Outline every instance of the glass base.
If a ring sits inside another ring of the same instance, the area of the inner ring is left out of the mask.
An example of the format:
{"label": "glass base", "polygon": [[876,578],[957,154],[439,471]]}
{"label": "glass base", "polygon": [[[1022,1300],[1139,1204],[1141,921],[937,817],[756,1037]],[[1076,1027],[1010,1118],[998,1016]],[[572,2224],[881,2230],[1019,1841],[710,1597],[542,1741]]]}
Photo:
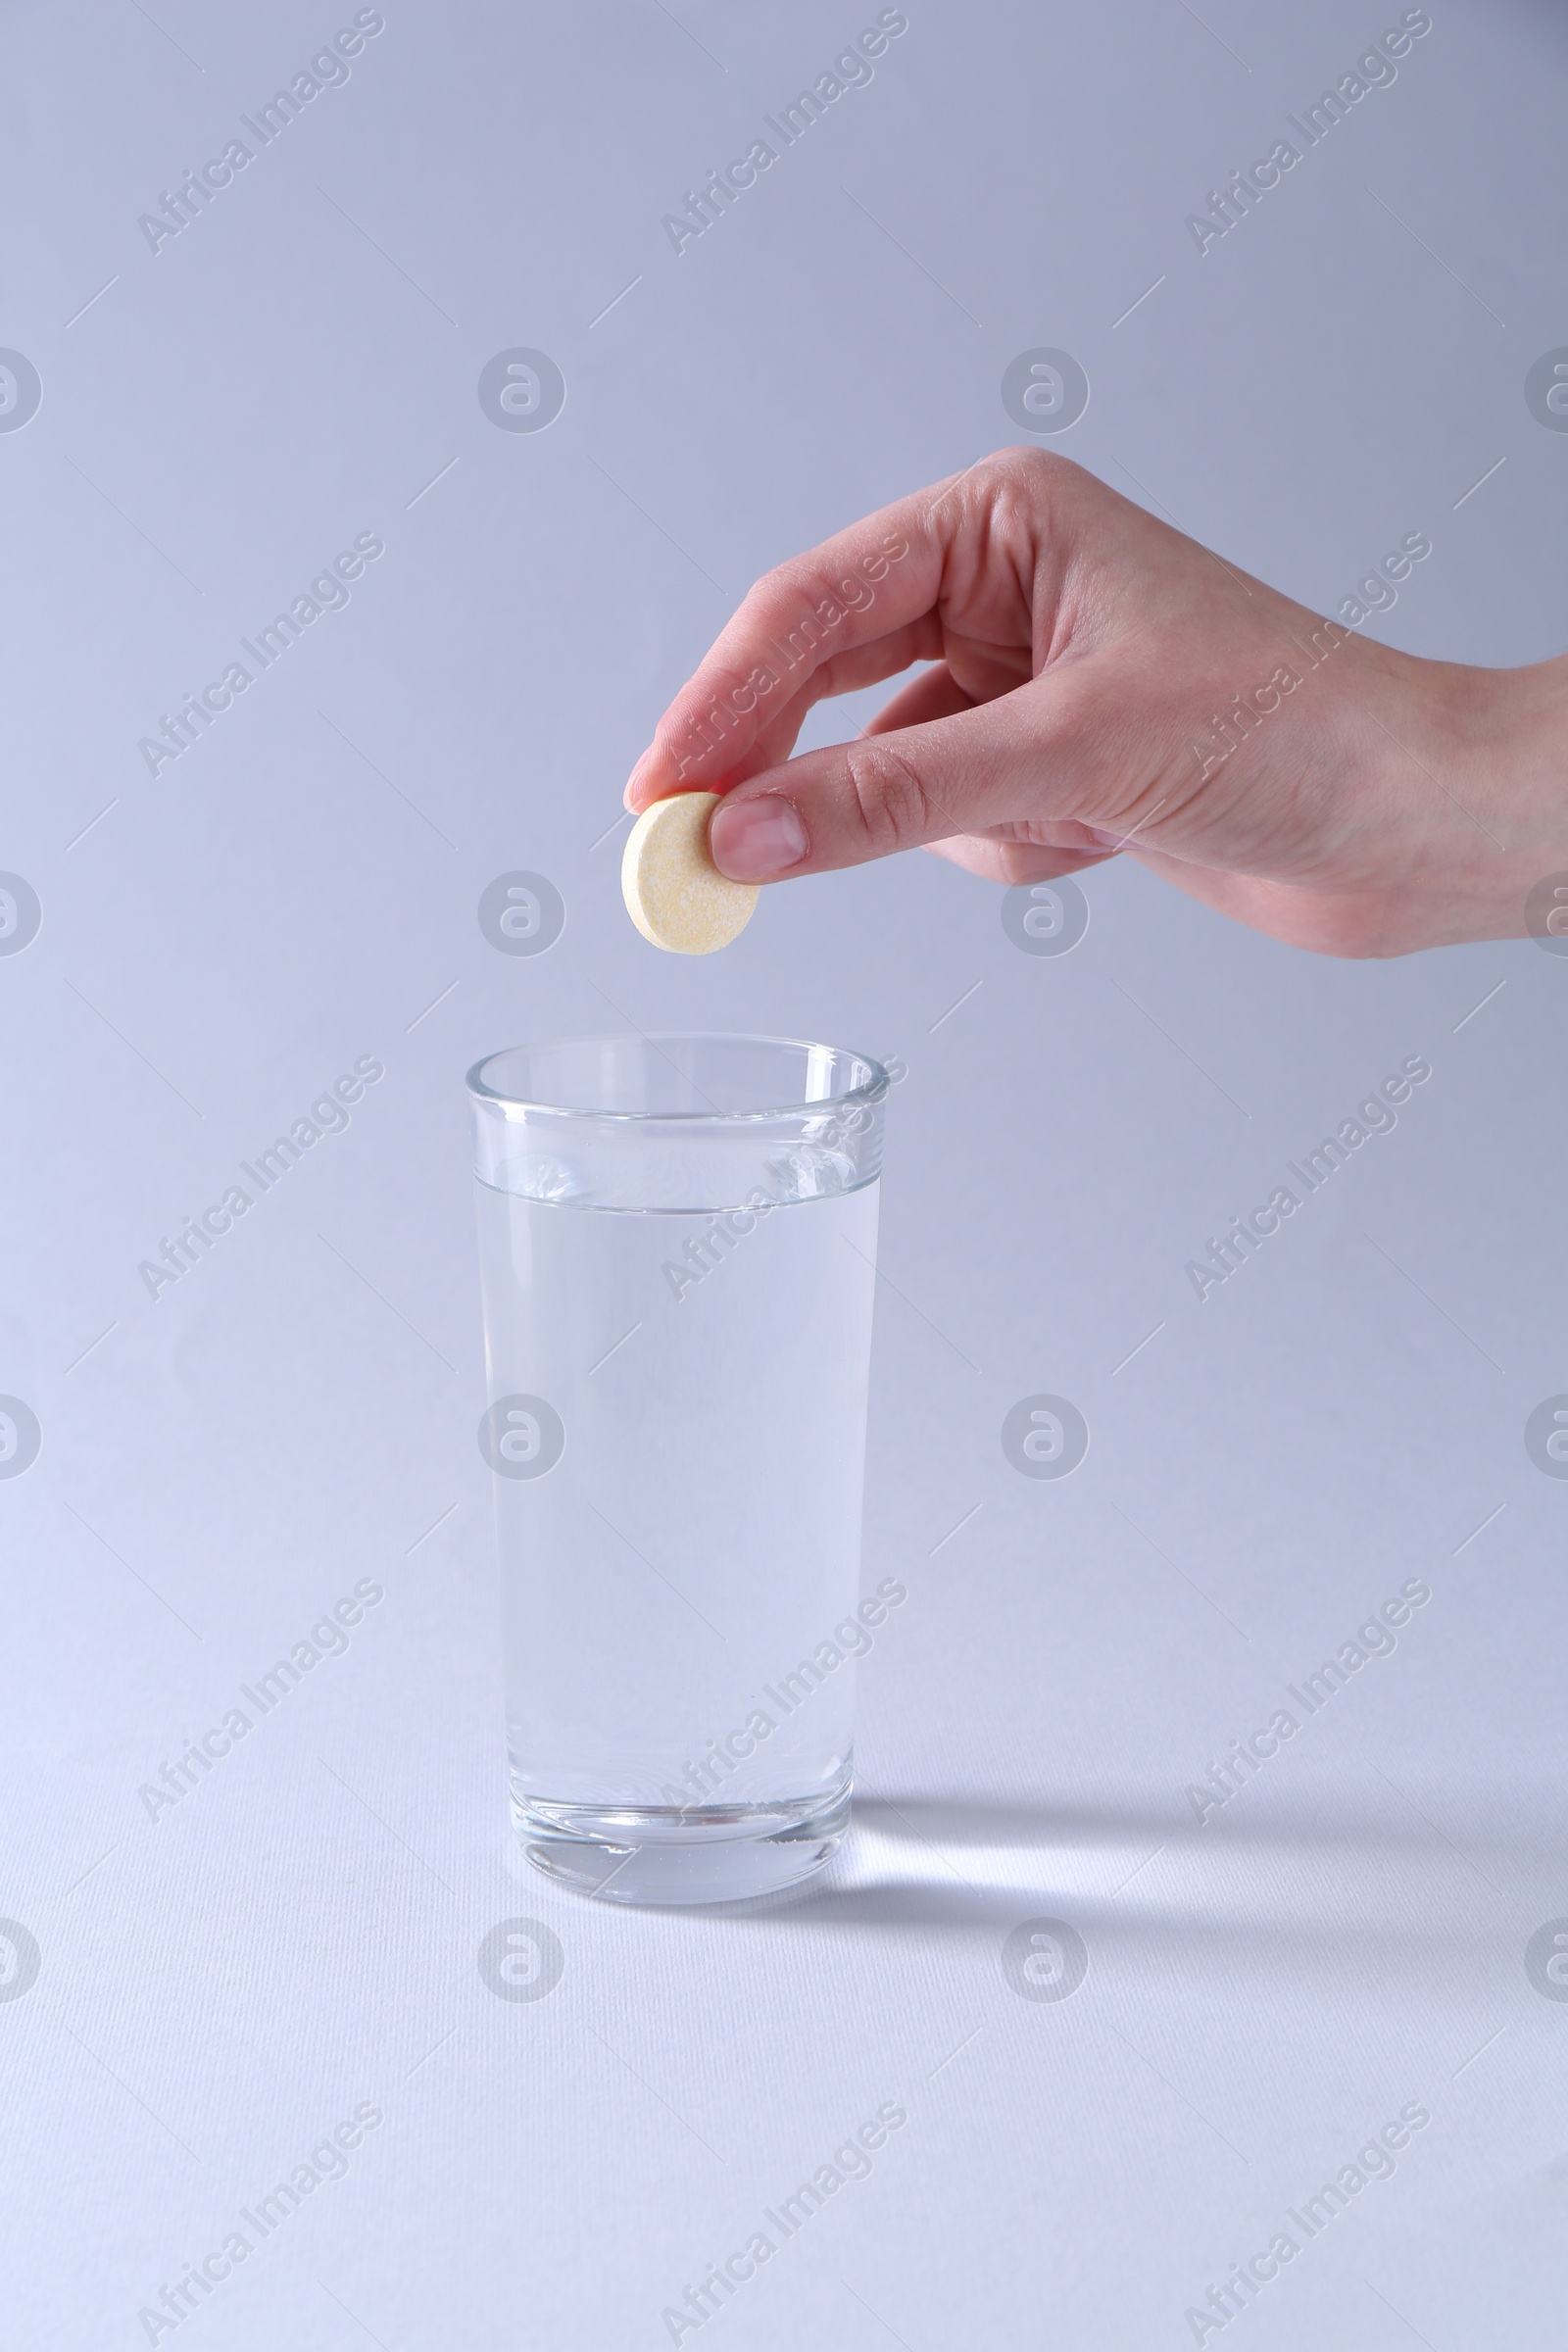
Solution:
{"label": "glass base", "polygon": [[723,1903],[773,1893],[810,1876],[831,1859],[850,1822],[851,1784],[829,1795],[767,1805],[597,1809],[513,1796],[514,1826],[530,1862],[558,1882],[594,1897],[631,1904],[677,1905]]}

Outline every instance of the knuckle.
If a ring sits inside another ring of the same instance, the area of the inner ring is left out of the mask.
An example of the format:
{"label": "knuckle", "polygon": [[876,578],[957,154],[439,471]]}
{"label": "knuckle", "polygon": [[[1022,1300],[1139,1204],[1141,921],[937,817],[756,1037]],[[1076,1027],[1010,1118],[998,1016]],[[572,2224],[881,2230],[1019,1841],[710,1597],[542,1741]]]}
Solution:
{"label": "knuckle", "polygon": [[711,709],[727,715],[746,714],[755,702],[755,691],[751,684],[754,667],[726,662],[704,666],[699,694],[695,697],[698,709]]}
{"label": "knuckle", "polygon": [[1021,517],[1039,518],[1043,514],[1062,517],[1079,510],[1080,501],[1100,487],[1082,466],[1061,453],[1028,445],[1018,445],[1003,450],[986,463],[986,491],[993,510],[1010,511]]}
{"label": "knuckle", "polygon": [[777,629],[781,613],[800,603],[796,565],[794,562],[776,567],[755,580],[738,607],[724,634],[727,638],[732,632],[744,643],[765,642]]}
{"label": "knuckle", "polygon": [[908,760],[885,744],[864,741],[848,747],[846,757],[850,821],[869,856],[878,856],[924,842],[945,828],[933,822],[933,803],[927,788]]}
{"label": "knuckle", "polygon": [[1025,445],[1007,453],[1015,463],[1012,471],[1016,478],[1054,491],[1086,479],[1085,470],[1062,452]]}
{"label": "knuckle", "polygon": [[1016,470],[1026,478],[1043,483],[1057,484],[1082,479],[1085,470],[1062,452],[1025,444],[1016,454],[1020,462]]}

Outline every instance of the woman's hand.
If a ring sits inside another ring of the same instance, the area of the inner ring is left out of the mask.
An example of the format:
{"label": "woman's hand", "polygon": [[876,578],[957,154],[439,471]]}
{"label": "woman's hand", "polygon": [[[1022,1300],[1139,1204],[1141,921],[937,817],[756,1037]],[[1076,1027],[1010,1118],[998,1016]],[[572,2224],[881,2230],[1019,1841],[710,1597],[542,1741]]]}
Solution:
{"label": "woman's hand", "polygon": [[[887,508],[760,580],[668,710],[626,787],[631,809],[684,787],[724,793],[710,833],[715,862],[736,880],[767,881],[833,868],[921,845],[1002,884],[1049,879],[1124,853],[1209,905],[1286,942],[1338,955],[1370,956],[1524,932],[1527,893],[1551,868],[1568,868],[1568,661],[1498,672],[1420,660],[1355,636],[1236,569],[1056,455],[1012,448]],[[918,662],[933,664],[903,686],[857,741],[789,759],[803,719],[815,701],[899,675]]]}

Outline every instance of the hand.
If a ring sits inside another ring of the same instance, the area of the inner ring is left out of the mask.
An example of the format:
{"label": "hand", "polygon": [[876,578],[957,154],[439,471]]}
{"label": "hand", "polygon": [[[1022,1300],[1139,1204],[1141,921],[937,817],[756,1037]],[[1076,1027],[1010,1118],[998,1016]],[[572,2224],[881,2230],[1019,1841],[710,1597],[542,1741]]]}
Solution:
{"label": "hand", "polygon": [[[1346,956],[1394,955],[1432,945],[1523,934],[1525,897],[1546,872],[1568,868],[1568,660],[1499,672],[1415,659],[1354,635],[1250,578],[1053,453],[1011,448],[887,508],[760,580],[662,718],[625,790],[631,809],[681,788],[724,793],[710,833],[715,862],[736,880],[768,881],[835,868],[920,845],[1002,884],[1050,879],[1124,854],[1214,907],[1290,944]],[[932,663],[898,692],[857,741],[789,759],[802,722],[815,701],[898,675],[916,662]]]}

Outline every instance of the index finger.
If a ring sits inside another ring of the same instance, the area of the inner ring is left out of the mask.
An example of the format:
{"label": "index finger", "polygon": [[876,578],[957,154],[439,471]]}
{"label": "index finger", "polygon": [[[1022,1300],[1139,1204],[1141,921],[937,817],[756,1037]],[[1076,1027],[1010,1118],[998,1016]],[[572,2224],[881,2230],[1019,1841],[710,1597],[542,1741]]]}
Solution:
{"label": "index finger", "polygon": [[949,481],[895,502],[767,574],[754,585],[696,671],[664,713],[626,786],[625,803],[634,811],[678,789],[717,790],[770,722],[818,670],[849,658],[855,686],[872,684],[941,651],[934,613],[944,568],[944,549],[936,515]]}

